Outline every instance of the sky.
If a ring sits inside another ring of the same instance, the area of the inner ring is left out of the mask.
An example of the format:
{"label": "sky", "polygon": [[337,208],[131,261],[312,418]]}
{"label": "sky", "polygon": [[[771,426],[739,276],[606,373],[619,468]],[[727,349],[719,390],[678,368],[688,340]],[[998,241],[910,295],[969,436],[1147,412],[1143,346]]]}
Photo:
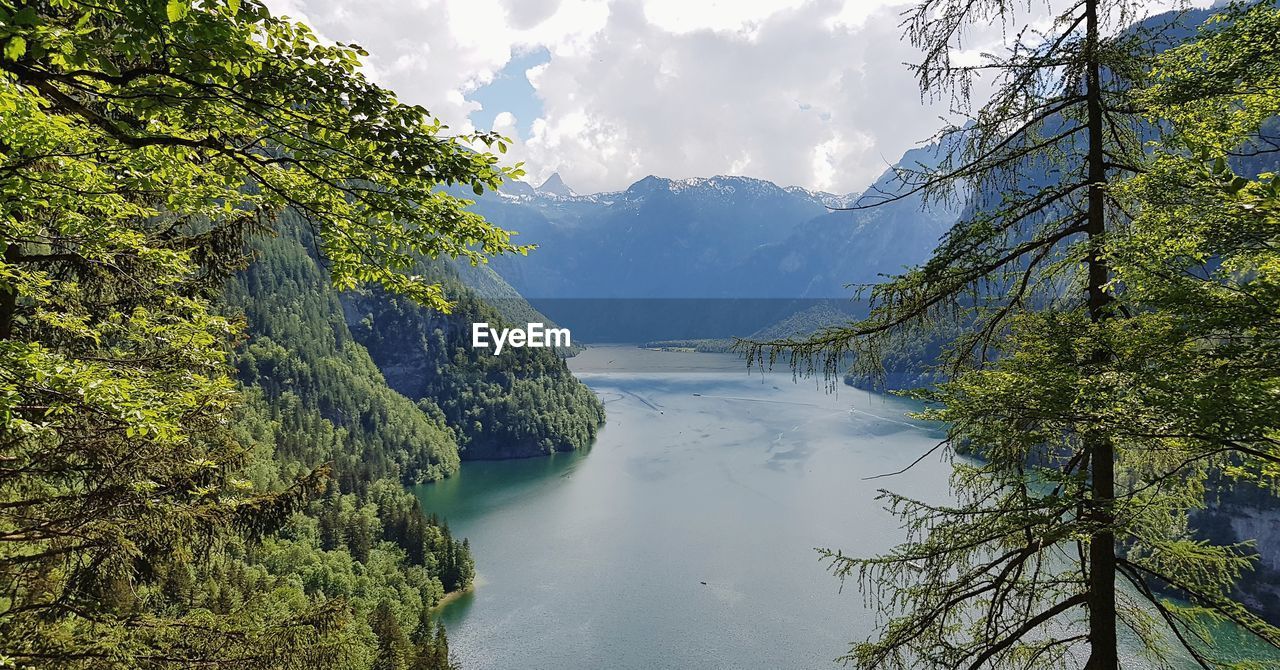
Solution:
{"label": "sky", "polygon": [[[861,191],[907,150],[930,138],[949,111],[946,105],[923,100],[905,63],[918,60],[920,54],[901,37],[900,13],[907,6],[894,0],[290,0],[264,0],[273,11],[308,23],[326,40],[358,44],[370,52],[366,73],[406,102],[423,105],[457,133],[494,129],[515,141],[507,158],[525,163],[526,180],[536,185],[555,171],[579,194],[621,189],[650,174],[675,179],[731,174],[842,194]],[[1000,45],[999,26],[980,26],[969,34],[961,49],[974,54]]]}

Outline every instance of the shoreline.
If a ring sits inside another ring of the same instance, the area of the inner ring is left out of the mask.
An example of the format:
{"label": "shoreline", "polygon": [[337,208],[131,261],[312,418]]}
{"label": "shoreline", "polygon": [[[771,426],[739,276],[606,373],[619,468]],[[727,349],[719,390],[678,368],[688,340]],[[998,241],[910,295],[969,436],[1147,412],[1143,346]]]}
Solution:
{"label": "shoreline", "polygon": [[446,593],[435,605],[430,608],[430,613],[435,613],[451,603],[461,598],[474,592],[479,578],[475,578],[466,588]]}

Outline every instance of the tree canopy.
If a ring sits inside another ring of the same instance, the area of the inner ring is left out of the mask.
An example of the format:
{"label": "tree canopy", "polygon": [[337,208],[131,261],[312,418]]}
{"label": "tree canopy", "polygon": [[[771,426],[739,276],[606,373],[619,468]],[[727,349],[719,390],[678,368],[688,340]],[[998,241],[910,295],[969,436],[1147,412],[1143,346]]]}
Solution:
{"label": "tree canopy", "polygon": [[[903,518],[909,539],[885,556],[864,558],[826,552],[837,575],[862,579],[884,615],[877,636],[855,645],[846,659],[866,668],[961,667],[1120,667],[1119,639],[1123,630],[1138,639],[1138,649],[1162,668],[1184,654],[1203,667],[1227,667],[1238,662],[1214,646],[1212,624],[1228,621],[1270,646],[1280,646],[1280,632],[1228,597],[1232,586],[1257,558],[1246,545],[1216,545],[1190,534],[1187,514],[1205,504],[1206,485],[1223,475],[1270,483],[1280,458],[1273,335],[1274,187],[1271,174],[1237,175],[1229,168],[1237,153],[1274,149],[1263,130],[1276,111],[1277,10],[1272,2],[1232,8],[1184,45],[1168,50],[1188,32],[1171,16],[1147,17],[1140,2],[1089,0],[1065,4],[1045,30],[1022,22],[1013,3],[926,0],[905,15],[906,33],[925,53],[916,73],[926,94],[951,94],[963,109],[974,76],[994,75],[996,92],[961,123],[943,128],[940,168],[901,171],[904,192],[967,200],[966,210],[926,264],[870,288],[871,317],[809,337],[750,344],[755,360],[769,363],[782,356],[803,370],[837,374],[849,354],[860,372],[876,372],[886,353],[943,327],[958,333],[942,356],[943,383],[915,394],[930,404],[921,416],[948,423],[954,502],[940,505],[883,490],[889,508]],[[1012,46],[976,65],[951,60],[966,25],[992,20],[1008,26]],[[884,193],[864,205],[905,196]]]}
{"label": "tree canopy", "polygon": [[[244,331],[217,303],[229,278],[246,265],[249,242],[276,232],[286,207],[305,221],[336,289],[372,284],[443,311],[451,305],[441,286],[411,272],[420,259],[447,256],[480,263],[490,254],[525,251],[441,187],[462,183],[478,193],[520,173],[483,149],[505,150],[504,140],[492,134],[452,135],[422,107],[404,104],[362,75],[360,47],[322,42],[305,25],[273,16],[258,0],[145,0],[1,2],[0,10],[0,470],[0,660],[49,667],[177,667],[197,663],[218,667],[362,667],[362,627],[351,628],[352,607],[333,589],[301,587],[249,557],[254,541],[325,513],[306,500],[329,488],[330,465],[310,459],[291,460],[271,478],[249,468],[258,450],[239,419],[262,412],[230,376],[229,353]],[[397,615],[412,621],[438,598],[442,581],[456,589],[470,580],[467,549],[402,501],[380,518],[380,505],[336,517],[351,534],[342,550],[357,560],[418,567],[411,611],[397,604]],[[395,465],[439,477],[458,461],[449,430],[419,415],[420,454]],[[361,506],[335,492],[329,507]]]}

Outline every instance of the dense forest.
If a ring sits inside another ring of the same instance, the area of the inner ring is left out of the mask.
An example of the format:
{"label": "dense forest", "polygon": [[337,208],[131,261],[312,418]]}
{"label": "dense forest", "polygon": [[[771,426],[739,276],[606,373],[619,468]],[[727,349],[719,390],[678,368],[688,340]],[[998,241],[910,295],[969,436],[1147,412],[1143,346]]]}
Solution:
{"label": "dense forest", "polygon": [[[273,15],[260,0],[0,1],[0,667],[443,670],[458,666],[433,609],[476,577],[469,543],[423,510],[409,488],[451,476],[469,459],[534,456],[588,447],[605,416],[600,401],[569,373],[561,351],[516,348],[499,357],[468,347],[468,324],[539,318],[532,306],[488,304],[506,286],[472,266],[531,252],[472,207],[522,171],[501,164],[508,140],[489,132],[449,135],[440,121],[366,78],[363,48],[320,39],[305,25]],[[958,213],[930,258],[871,287],[855,312],[804,310],[740,343],[679,340],[652,345],[709,349],[743,346],[752,360],[861,384],[913,386],[922,418],[946,427],[953,500],[943,504],[880,491],[907,536],[900,545],[874,558],[822,549],[821,558],[838,578],[857,581],[877,614],[875,635],[853,644],[843,661],[875,669],[1080,667],[1119,670],[1124,635],[1158,668],[1186,659],[1200,668],[1244,667],[1223,656],[1212,631],[1224,629],[1280,649],[1280,628],[1263,616],[1276,601],[1250,542],[1225,528],[1243,507],[1273,505],[1280,464],[1280,184],[1275,175],[1280,109],[1280,11],[1275,0],[1229,4],[1197,28],[1174,13],[1135,25],[1142,1],[1080,0],[1035,23],[1005,0],[925,0],[903,15],[904,36],[924,54],[912,68],[924,95],[947,97],[963,118],[937,132],[931,158],[892,170],[900,193],[850,205],[860,213],[900,201],[932,211],[924,231]],[[825,217],[822,199],[737,178],[714,178],[716,192],[745,193],[746,210],[688,237],[710,266],[737,266],[729,254],[811,249],[839,257],[846,248],[814,233],[760,247],[732,231],[766,233],[773,217]],[[665,223],[637,236],[647,257],[678,264],[670,241],[701,209],[674,181],[645,178],[608,218],[616,223],[648,207]],[[970,26],[1004,25],[1011,47],[976,64],[952,56]],[[605,277],[619,268],[613,229],[594,234],[574,270]],[[694,279],[694,265],[634,283],[623,296],[670,295]],[[993,78],[992,95],[971,101],[975,78]],[[877,227],[867,239],[886,249],[891,230]],[[804,266],[786,261],[789,275],[803,283]]]}
{"label": "dense forest", "polygon": [[[443,330],[462,331],[473,320],[503,321],[446,268],[433,272],[454,303],[448,315],[400,300],[384,291],[345,294],[332,290],[308,228],[295,213],[285,212],[276,236],[253,243],[250,266],[228,283],[224,296],[229,315],[244,319],[247,341],[236,350],[236,367],[247,398],[233,425],[241,444],[256,452],[243,475],[259,490],[275,490],[323,465],[333,471],[323,490],[290,518],[278,532],[244,548],[242,566],[220,579],[210,597],[222,605],[251,598],[258,583],[243,575],[254,570],[271,577],[266,583],[291,582],[302,587],[296,596],[346,602],[352,611],[350,637],[372,651],[375,668],[450,668],[444,628],[431,624],[430,611],[446,593],[468,588],[474,575],[474,561],[465,540],[454,540],[445,524],[424,515],[408,487],[455,473],[460,458],[528,456],[589,446],[604,413],[596,397],[569,374],[562,360],[550,350],[519,349],[501,358],[473,350],[457,338],[445,346]],[[356,304],[379,310],[379,319],[365,315],[348,328],[347,318]],[[187,585],[189,607],[203,591]]]}
{"label": "dense forest", "polygon": [[430,413],[442,413],[447,424],[456,430],[462,459],[528,457],[588,447],[604,419],[604,410],[596,396],[571,374],[556,350],[518,347],[495,357],[490,350],[472,348],[470,324],[485,322],[496,328],[509,323],[504,316],[462,285],[449,267],[430,269],[457,299],[450,314],[441,314],[381,291],[344,294],[342,298],[355,339],[366,348],[392,388],[417,402]]}
{"label": "dense forest", "polygon": [[[378,331],[348,327],[341,291],[360,289],[403,318],[431,322],[429,314],[492,315],[453,275],[420,276],[414,268],[483,262],[489,255],[526,252],[444,188],[461,184],[478,194],[520,174],[470,146],[502,146],[496,135],[446,136],[422,108],[403,104],[359,73],[360,48],[321,44],[305,26],[272,16],[260,2],[170,2],[0,4],[3,228],[0,274],[0,666],[166,668],[170,667],[443,669],[455,667],[444,630],[430,615],[446,594],[467,588],[476,572],[468,544],[423,511],[408,487],[456,473],[460,455],[521,455],[586,446],[603,416],[600,406],[552,351],[522,356],[516,366],[454,354],[429,359],[414,400],[394,391],[364,343],[377,344]],[[493,421],[495,408],[537,408],[516,425]],[[438,355],[422,346],[409,357]]]}

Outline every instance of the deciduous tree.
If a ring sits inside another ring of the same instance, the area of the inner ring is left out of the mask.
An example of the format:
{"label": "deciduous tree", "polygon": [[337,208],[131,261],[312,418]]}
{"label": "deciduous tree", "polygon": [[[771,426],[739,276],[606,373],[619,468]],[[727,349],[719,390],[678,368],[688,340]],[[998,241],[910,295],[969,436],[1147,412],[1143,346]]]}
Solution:
{"label": "deciduous tree", "polygon": [[264,533],[277,527],[327,475],[322,466],[284,491],[260,492],[240,477],[249,450],[229,430],[240,401],[226,362],[240,328],[214,308],[213,299],[243,262],[248,239],[272,232],[284,207],[304,217],[339,289],[372,283],[441,310],[450,307],[441,287],[410,272],[423,257],[454,256],[479,262],[491,254],[525,250],[439,187],[463,183],[479,193],[516,173],[482,149],[506,146],[493,134],[453,136],[422,107],[404,104],[362,75],[360,47],[324,44],[303,25],[271,15],[258,0],[0,1],[0,492],[0,658],[25,665],[114,667],[305,667],[356,664],[352,646],[330,633],[345,626],[342,602],[313,602],[287,591],[250,602],[235,602],[228,587],[216,610],[162,611],[165,576],[205,567],[229,538]]}

